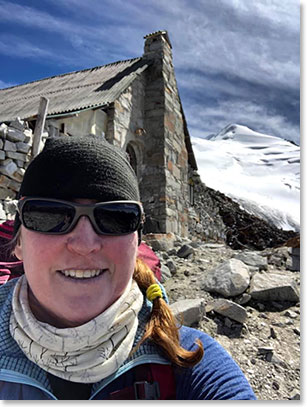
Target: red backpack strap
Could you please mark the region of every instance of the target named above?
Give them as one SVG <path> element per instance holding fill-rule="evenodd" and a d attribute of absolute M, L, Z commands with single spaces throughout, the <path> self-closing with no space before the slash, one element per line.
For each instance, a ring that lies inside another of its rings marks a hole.
<path fill-rule="evenodd" d="M 109 399 L 118 400 L 171 400 L 176 398 L 175 379 L 172 366 L 171 365 L 151 364 L 147 364 L 143 365 L 140 365 L 134 368 L 135 380 L 133 385 L 110 393 Z"/>
<path fill-rule="evenodd" d="M 0 262 L 0 286 L 4 284 L 8 281 L 14 278 L 20 277 L 21 273 L 20 274 L 20 270 L 14 270 L 14 268 L 18 266 L 22 266 L 23 262 L 21 261 L 10 262 L 6 261 L 8 262 Z M 9 269 L 13 268 L 13 270 Z"/>
<path fill-rule="evenodd" d="M 4 269 L 0 268 L 0 286 L 4 284 L 10 279 L 11 275 L 11 271 L 8 269 L 2 268 Z"/>
<path fill-rule="evenodd" d="M 173 367 L 170 365 L 152 364 L 148 364 L 151 372 L 152 380 L 159 383 L 160 391 L 160 395 L 159 400 L 172 400 L 176 399 L 176 389 L 174 371 Z"/>

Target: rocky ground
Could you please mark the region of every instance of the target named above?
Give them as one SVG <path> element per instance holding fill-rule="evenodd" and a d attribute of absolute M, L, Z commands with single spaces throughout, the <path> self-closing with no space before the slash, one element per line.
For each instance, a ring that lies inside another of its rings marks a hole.
<path fill-rule="evenodd" d="M 222 243 L 211 243 L 183 241 L 175 241 L 171 248 L 155 251 L 161 261 L 164 284 L 171 304 L 188 299 L 199 299 L 201 303 L 200 312 L 195 320 L 189 321 L 191 325 L 211 335 L 229 352 L 244 372 L 259 400 L 298 400 L 300 396 L 300 309 L 299 298 L 300 272 L 294 270 L 289 247 L 272 248 L 260 251 L 234 250 Z M 226 281 L 234 270 L 219 268 L 217 276 L 225 274 L 220 289 L 214 272 L 218 266 L 243 253 L 242 275 L 245 279 L 242 287 L 240 278 L 239 287 L 233 288 L 238 282 L 238 276 L 236 276 L 226 290 L 240 290 L 240 295 L 236 291 L 225 293 Z M 263 278 L 271 287 L 259 287 L 259 282 L 252 287 L 252 278 Z M 223 299 L 227 302 L 220 309 L 214 305 Z M 246 270 L 248 271 L 248 283 L 246 283 Z M 216 283 L 217 287 L 212 286 L 212 281 Z"/>

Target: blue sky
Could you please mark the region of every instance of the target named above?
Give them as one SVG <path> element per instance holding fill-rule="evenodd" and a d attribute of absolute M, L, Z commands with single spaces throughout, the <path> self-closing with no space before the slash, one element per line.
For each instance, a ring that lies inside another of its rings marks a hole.
<path fill-rule="evenodd" d="M 123 0 L 0 0 L 0 89 L 51 76 L 141 56 L 143 52 L 144 35 L 159 30 L 168 30 L 173 49 L 174 63 L 178 86 L 191 137 L 206 136 L 219 131 L 230 123 L 239 123 L 257 131 L 299 142 L 300 120 L 300 4 L 298 0 Z"/>

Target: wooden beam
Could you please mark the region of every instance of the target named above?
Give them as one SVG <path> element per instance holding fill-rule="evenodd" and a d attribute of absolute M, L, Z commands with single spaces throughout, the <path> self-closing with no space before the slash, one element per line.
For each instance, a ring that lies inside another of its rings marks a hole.
<path fill-rule="evenodd" d="M 39 152 L 40 143 L 41 141 L 43 132 L 47 113 L 49 103 L 49 99 L 45 98 L 44 96 L 40 97 L 40 101 L 39 106 L 37 118 L 35 126 L 33 138 L 33 142 L 31 156 L 31 161 Z"/>

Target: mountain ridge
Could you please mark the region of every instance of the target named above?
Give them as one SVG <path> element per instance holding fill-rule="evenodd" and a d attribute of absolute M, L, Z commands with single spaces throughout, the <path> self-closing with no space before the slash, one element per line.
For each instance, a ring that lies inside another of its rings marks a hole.
<path fill-rule="evenodd" d="M 239 204 L 241 208 L 252 214 L 265 220 L 276 227 L 297 232 L 300 230 L 300 148 L 293 143 L 283 139 L 254 131 L 245 126 L 234 124 L 230 124 L 219 132 L 206 138 L 192 138 L 192 144 L 198 166 L 198 171 L 202 181 L 205 185 L 226 195 Z"/>

